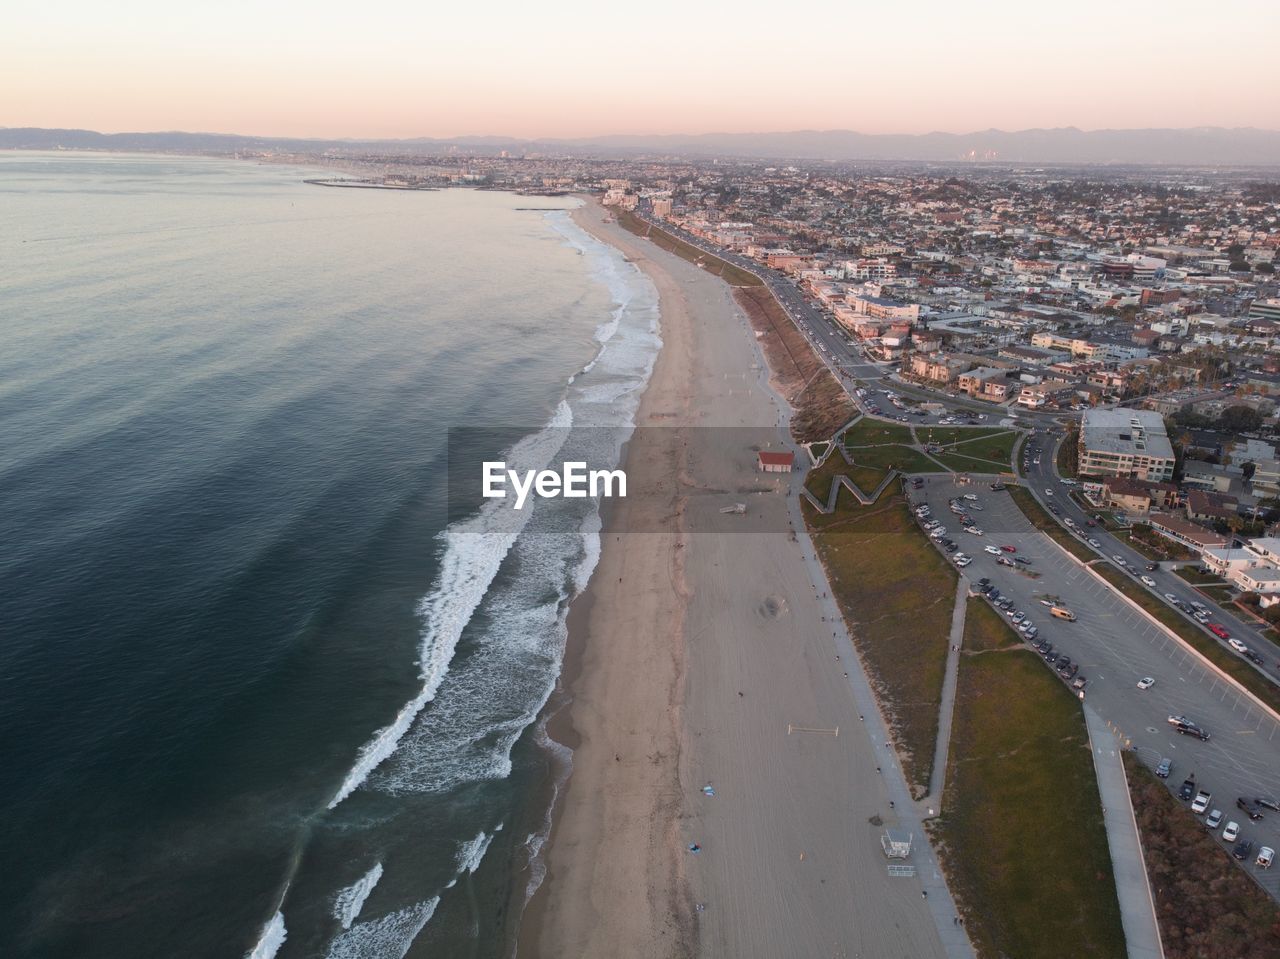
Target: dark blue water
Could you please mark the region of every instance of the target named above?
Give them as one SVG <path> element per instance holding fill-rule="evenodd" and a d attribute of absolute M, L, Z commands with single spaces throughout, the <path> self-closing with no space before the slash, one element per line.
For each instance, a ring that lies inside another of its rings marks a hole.
<path fill-rule="evenodd" d="M 616 396 L 642 381 L 655 344 L 643 315 L 626 350 L 618 303 L 644 294 L 620 260 L 577 233 L 564 215 L 528 212 L 529 198 L 465 191 L 414 194 L 307 187 L 299 169 L 187 158 L 0 153 L 0 770 L 0 956 L 79 956 L 406 955 L 435 944 L 451 955 L 500 955 L 513 919 L 506 907 L 528 864 L 528 802 L 550 774 L 528 726 L 557 671 L 563 604 L 593 562 L 590 534 L 523 554 L 515 532 L 481 525 L 445 535 L 445 429 L 498 423 L 526 435 L 554 418 L 620 407 Z M 611 338 L 621 365 L 604 397 L 566 392 L 566 381 Z M 536 644 L 511 643 L 511 617 L 533 617 Z"/>

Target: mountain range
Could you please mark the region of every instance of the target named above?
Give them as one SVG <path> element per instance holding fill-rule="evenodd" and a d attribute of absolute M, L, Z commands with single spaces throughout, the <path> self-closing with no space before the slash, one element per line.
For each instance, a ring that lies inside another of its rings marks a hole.
<path fill-rule="evenodd" d="M 398 139 L 308 139 L 179 132 L 101 133 L 79 129 L 0 128 L 0 148 L 229 153 L 249 151 L 430 154 L 451 151 L 492 155 L 504 150 L 516 155 L 534 152 L 606 157 L 652 155 L 841 161 L 882 160 L 950 162 L 972 160 L 1017 163 L 1149 164 L 1185 166 L 1280 166 L 1280 130 L 1219 127 L 1097 130 L 1087 131 L 1068 127 L 1014 131 L 988 130 L 970 133 L 868 134 L 844 130 L 682 135 L 610 135 L 584 138 L 535 139 L 495 136 Z"/>

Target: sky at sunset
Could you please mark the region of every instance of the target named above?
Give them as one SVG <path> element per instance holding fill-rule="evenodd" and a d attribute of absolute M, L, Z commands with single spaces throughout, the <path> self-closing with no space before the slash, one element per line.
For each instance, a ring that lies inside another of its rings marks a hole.
<path fill-rule="evenodd" d="M 670 0 L 631 4 L 581 0 L 455 3 L 207 2 L 8 0 L 0 40 L 0 126 L 80 127 L 106 132 L 180 130 L 285 136 L 386 137 L 481 135 L 568 137 L 621 133 L 680 133 L 847 129 L 871 133 L 965 132 L 988 128 L 1249 126 L 1280 129 L 1280 104 L 1274 72 L 1280 33 L 1280 1 L 1230 0 L 1149 4 L 1086 0 L 1057 4 L 1003 0 L 884 2 L 821 0 L 805 4 Z"/>

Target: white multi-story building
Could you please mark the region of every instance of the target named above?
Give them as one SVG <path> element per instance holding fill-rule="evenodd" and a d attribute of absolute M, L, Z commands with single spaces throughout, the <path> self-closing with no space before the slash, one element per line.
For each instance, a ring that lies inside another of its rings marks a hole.
<path fill-rule="evenodd" d="M 1175 461 L 1173 449 L 1166 432 L 1162 416 L 1158 412 L 1126 409 L 1092 409 L 1085 412 L 1082 422 L 1078 458 L 1079 472 L 1086 475 L 1128 477 L 1154 482 L 1166 482 L 1172 479 Z"/>

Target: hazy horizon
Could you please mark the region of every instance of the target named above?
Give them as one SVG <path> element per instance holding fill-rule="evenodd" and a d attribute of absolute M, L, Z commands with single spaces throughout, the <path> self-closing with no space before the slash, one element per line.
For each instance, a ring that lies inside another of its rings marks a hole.
<path fill-rule="evenodd" d="M 74 0 L 54 8 L 21 0 L 7 18 L 5 53 L 0 70 L 0 124 L 9 127 L 77 128 L 107 132 L 200 131 L 297 138 L 395 139 L 493 136 L 531 138 L 849 130 L 870 134 L 960 133 L 1077 127 L 1083 130 L 1218 127 L 1280 128 L 1280 99 L 1265 96 L 1277 12 L 1263 0 L 1224 0 L 1207 19 L 1200 4 L 1173 0 L 1153 19 L 1145 11 L 1089 0 L 1055 13 L 997 0 L 977 9 L 924 0 L 909 10 L 821 1 L 803 10 L 784 14 L 765 4 L 691 6 L 659 0 L 638 11 L 567 0 L 550 9 L 498 4 L 473 17 L 456 8 L 431 10 L 396 4 L 364 18 L 333 2 L 266 8 L 242 0 L 180 7 L 144 0 L 122 10 Z M 1187 22 L 1196 22 L 1195 42 L 1187 42 Z"/>

